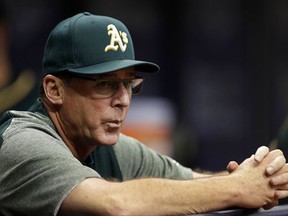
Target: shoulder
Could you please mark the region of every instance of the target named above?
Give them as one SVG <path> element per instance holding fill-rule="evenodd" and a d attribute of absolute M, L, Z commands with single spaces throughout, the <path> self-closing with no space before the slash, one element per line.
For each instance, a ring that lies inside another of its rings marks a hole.
<path fill-rule="evenodd" d="M 37 127 L 41 128 L 45 127 L 45 128 L 49 127 L 50 129 L 54 128 L 53 124 L 50 119 L 46 116 L 39 113 L 37 113 L 26 111 L 8 111 L 4 113 L 3 113 L 0 118 L 0 127 L 3 133 L 9 129 L 10 131 L 17 130 L 21 130 L 25 128 L 37 128 Z"/>
<path fill-rule="evenodd" d="M 95 177 L 99 178 L 100 176 L 96 171 L 82 165 L 80 161 L 76 159 L 51 125 L 48 118 L 38 114 L 27 112 L 15 113 L 8 113 L 14 117 L 7 118 L 5 122 L 5 128 L 3 134 L 3 142 L 0 151 L 0 193 L 5 195 L 0 197 L 0 202 L 2 206 L 9 206 L 12 202 L 15 207 L 25 200 L 26 207 L 32 210 L 39 211 L 35 206 L 41 206 L 41 212 L 43 213 L 48 210 L 56 212 L 63 200 L 72 189 L 83 180 L 89 177 Z M 40 198 L 35 201 L 35 197 L 46 197 L 47 201 L 44 205 Z M 10 194 L 9 199 L 5 199 L 6 194 Z M 37 196 L 35 193 L 37 190 Z"/>
<path fill-rule="evenodd" d="M 1 116 L 0 121 L 0 130 L 3 136 L 7 134 L 16 134 L 21 131 L 26 130 L 32 130 L 33 132 L 40 131 L 52 134 L 56 134 L 56 132 L 52 122 L 49 117 L 46 116 L 39 113 L 37 113 L 26 111 L 8 111 Z M 31 138 L 33 138 L 32 135 Z"/>
<path fill-rule="evenodd" d="M 54 143 L 52 142 L 57 142 L 61 141 L 61 139 L 55 130 L 52 123 L 49 118 L 40 114 L 26 111 L 11 111 L 5 114 L 10 117 L 2 118 L 6 121 L 3 120 L 1 126 L 0 125 L 1 131 L 2 147 L 7 146 L 5 147 L 12 148 L 16 148 L 26 150 L 31 148 L 38 147 L 34 149 L 37 149 L 43 147 L 47 147 L 50 145 L 45 145 L 45 142 Z"/>
<path fill-rule="evenodd" d="M 79 163 L 73 156 L 71 152 L 54 129 L 49 122 L 49 118 L 40 114 L 31 112 L 23 111 L 22 112 L 10 111 L 9 114 L 10 118 L 6 118 L 2 132 L 2 144 L 0 154 L 0 161 L 3 165 L 6 164 L 10 166 L 17 166 L 18 164 L 25 163 L 32 167 L 33 165 L 42 166 L 50 164 L 54 164 L 58 161 L 63 161 L 64 159 L 73 163 Z"/>

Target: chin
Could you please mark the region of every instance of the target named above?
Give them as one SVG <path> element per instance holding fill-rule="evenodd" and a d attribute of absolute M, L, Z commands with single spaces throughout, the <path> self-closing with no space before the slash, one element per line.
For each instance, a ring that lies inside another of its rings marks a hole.
<path fill-rule="evenodd" d="M 119 140 L 119 138 L 120 134 L 119 133 L 115 134 L 111 135 L 112 134 L 107 135 L 100 140 L 100 143 L 103 145 L 112 145 L 116 144 Z"/>

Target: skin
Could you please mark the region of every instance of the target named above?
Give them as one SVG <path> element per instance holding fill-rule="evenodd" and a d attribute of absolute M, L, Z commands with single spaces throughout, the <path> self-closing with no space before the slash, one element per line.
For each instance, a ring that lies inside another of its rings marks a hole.
<path fill-rule="evenodd" d="M 276 205 L 278 200 L 288 196 L 288 168 L 285 158 L 280 150 L 269 151 L 268 147 L 262 146 L 255 153 L 240 164 L 232 160 L 227 166 L 227 172 L 215 175 L 193 172 L 194 179 L 187 181 L 180 181 L 164 179 L 147 178 L 121 182 L 111 182 L 96 178 L 89 178 L 83 181 L 66 197 L 61 206 L 57 215 L 179 215 L 208 212 L 223 209 L 230 207 L 257 208 L 261 207 L 268 209 Z M 93 89 L 93 82 L 84 80 L 73 79 L 69 85 L 52 75 L 46 75 L 43 80 L 43 85 L 45 93 L 43 100 L 44 105 L 49 115 L 60 135 L 75 157 L 82 161 L 99 145 L 112 145 L 118 141 L 121 127 L 129 109 L 131 98 L 122 84 L 116 93 L 111 97 L 102 99 L 96 98 Z M 133 67 L 104 75 L 110 78 L 127 79 L 134 76 Z"/>
<path fill-rule="evenodd" d="M 44 101 L 44 105 L 48 112 L 59 133 L 76 158 L 82 161 L 94 150 L 97 145 L 110 145 L 114 144 L 118 141 L 121 127 L 129 109 L 131 98 L 123 85 L 121 85 L 119 89 L 113 97 L 101 99 L 96 98 L 93 89 L 94 82 L 77 79 L 72 79 L 72 82 L 69 86 L 64 84 L 61 80 L 51 75 L 47 75 L 44 80 L 45 92 L 47 97 Z M 131 68 L 126 70 L 117 72 L 113 77 L 119 79 L 128 79 L 134 77 L 133 71 Z M 104 77 L 106 78 L 111 77 L 111 74 Z"/>

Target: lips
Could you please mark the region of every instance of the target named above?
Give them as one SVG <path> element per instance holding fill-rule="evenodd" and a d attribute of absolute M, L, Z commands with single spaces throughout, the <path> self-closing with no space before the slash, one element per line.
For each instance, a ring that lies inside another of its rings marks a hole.
<path fill-rule="evenodd" d="M 122 121 L 118 120 L 113 120 L 109 121 L 106 121 L 103 123 L 109 127 L 114 128 L 119 128 L 121 125 Z"/>

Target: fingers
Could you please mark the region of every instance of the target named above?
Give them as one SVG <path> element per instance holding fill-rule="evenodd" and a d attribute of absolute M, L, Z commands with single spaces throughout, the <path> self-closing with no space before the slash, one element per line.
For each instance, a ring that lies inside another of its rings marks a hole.
<path fill-rule="evenodd" d="M 283 199 L 288 197 L 288 191 L 286 190 L 276 190 L 275 195 L 276 198 L 277 196 L 277 199 Z"/>
<path fill-rule="evenodd" d="M 268 165 L 266 169 L 266 173 L 269 175 L 271 175 L 282 168 L 285 165 L 286 161 L 285 156 L 284 158 L 283 153 L 281 150 L 277 149 L 270 152 L 268 147 L 266 146 L 262 146 L 257 149 L 255 154 L 254 159 L 257 163 L 261 163 L 266 156 L 270 154 L 274 155 L 275 157 L 275 159 Z"/>
<path fill-rule="evenodd" d="M 286 161 L 285 157 L 282 154 L 281 156 L 277 156 L 268 166 L 266 169 L 267 174 L 271 175 L 282 168 L 285 165 Z"/>
<path fill-rule="evenodd" d="M 263 146 L 259 147 L 256 151 L 254 158 L 255 161 L 259 163 L 262 161 L 269 152 L 269 148 L 266 146 Z"/>
<path fill-rule="evenodd" d="M 271 176 L 271 178 L 270 182 L 271 186 L 281 186 L 280 189 L 287 189 L 288 191 L 288 163 L 286 163 L 282 168 Z M 279 187 L 278 188 L 279 190 Z"/>
<path fill-rule="evenodd" d="M 283 173 L 285 174 L 278 175 L 274 177 L 272 177 L 270 182 L 272 186 L 283 185 L 288 184 L 288 173 Z"/>
<path fill-rule="evenodd" d="M 234 161 L 230 161 L 227 166 L 227 168 L 226 168 L 229 173 L 231 173 L 238 168 L 239 164 L 238 166 L 238 163 Z"/>

